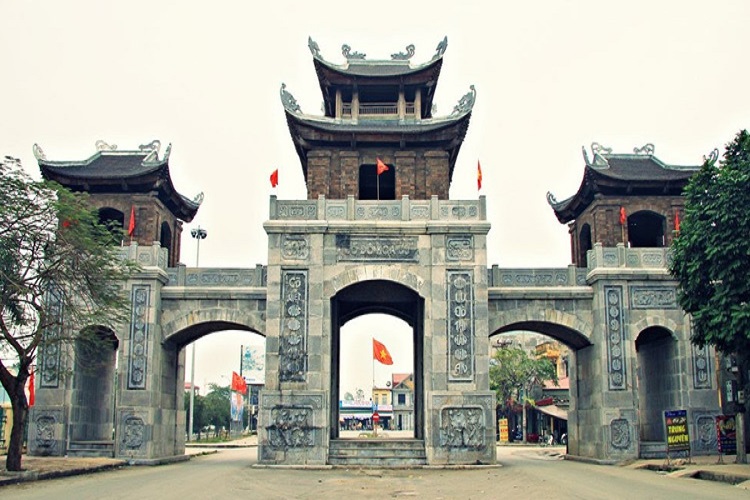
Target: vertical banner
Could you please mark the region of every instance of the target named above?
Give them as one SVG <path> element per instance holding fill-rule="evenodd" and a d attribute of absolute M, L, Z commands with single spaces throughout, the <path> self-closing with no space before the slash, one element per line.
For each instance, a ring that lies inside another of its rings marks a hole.
<path fill-rule="evenodd" d="M 237 422 L 242 421 L 244 405 L 244 399 L 242 394 L 238 392 L 231 392 L 231 420 Z"/>
<path fill-rule="evenodd" d="M 718 415 L 716 418 L 717 442 L 718 452 L 721 455 L 727 455 L 736 454 L 736 425 L 735 416 Z"/>
<path fill-rule="evenodd" d="M 670 410 L 664 412 L 667 435 L 667 453 L 678 451 L 690 451 L 690 442 L 687 421 L 687 410 Z"/>
<path fill-rule="evenodd" d="M 507 418 L 500 418 L 499 421 L 499 441 L 506 444 L 509 440 L 509 426 Z"/>

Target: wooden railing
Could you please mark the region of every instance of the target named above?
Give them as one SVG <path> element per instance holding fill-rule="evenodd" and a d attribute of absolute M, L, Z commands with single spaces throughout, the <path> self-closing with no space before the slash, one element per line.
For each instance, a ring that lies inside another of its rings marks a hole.
<path fill-rule="evenodd" d="M 358 116 L 361 117 L 399 117 L 398 105 L 394 103 L 359 103 Z M 352 103 L 342 103 L 342 118 L 352 118 Z M 405 110 L 405 116 L 414 118 L 415 113 L 415 107 L 414 103 L 406 103 Z"/>

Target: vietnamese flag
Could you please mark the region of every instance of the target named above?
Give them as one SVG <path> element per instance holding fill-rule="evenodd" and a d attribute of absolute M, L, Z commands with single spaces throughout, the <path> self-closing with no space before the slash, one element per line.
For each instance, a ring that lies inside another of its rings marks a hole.
<path fill-rule="evenodd" d="M 621 206 L 620 208 L 619 215 L 619 221 L 621 225 L 625 225 L 627 221 L 626 213 L 625 208 Z"/>
<path fill-rule="evenodd" d="M 277 187 L 277 186 L 279 182 L 279 173 L 277 168 L 276 170 L 274 170 L 270 176 L 270 180 L 272 187 L 273 188 Z"/>
<path fill-rule="evenodd" d="M 128 236 L 132 238 L 134 234 L 135 228 L 136 227 L 135 214 L 134 206 L 131 205 L 131 210 L 129 223 L 128 230 Z"/>
<path fill-rule="evenodd" d="M 377 174 L 378 176 L 385 172 L 389 170 L 389 167 L 378 158 L 377 159 Z"/>
<path fill-rule="evenodd" d="M 481 165 L 478 159 L 477 168 L 477 182 L 478 190 L 481 190 L 482 186 L 482 174 Z"/>
<path fill-rule="evenodd" d="M 373 338 L 373 358 L 383 364 L 388 365 L 393 365 L 393 360 L 385 345 L 381 343 Z"/>
<path fill-rule="evenodd" d="M 245 381 L 240 375 L 235 372 L 232 372 L 231 390 L 245 394 L 247 391 L 247 386 Z"/>

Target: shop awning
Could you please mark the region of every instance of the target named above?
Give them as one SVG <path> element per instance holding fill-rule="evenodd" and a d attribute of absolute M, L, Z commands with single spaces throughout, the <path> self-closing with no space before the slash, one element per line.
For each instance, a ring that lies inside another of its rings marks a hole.
<path fill-rule="evenodd" d="M 538 406 L 537 405 L 536 409 L 546 414 L 556 418 L 568 421 L 568 414 L 567 410 L 560 408 L 553 404 L 554 405 Z"/>

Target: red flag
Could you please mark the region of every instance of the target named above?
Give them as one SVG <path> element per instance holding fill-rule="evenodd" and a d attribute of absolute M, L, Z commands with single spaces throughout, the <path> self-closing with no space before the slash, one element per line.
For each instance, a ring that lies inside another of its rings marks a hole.
<path fill-rule="evenodd" d="M 377 175 L 381 175 L 384 172 L 389 170 L 389 167 L 378 158 L 377 159 Z"/>
<path fill-rule="evenodd" d="M 626 213 L 625 208 L 621 206 L 620 208 L 619 215 L 619 221 L 621 225 L 625 225 L 627 221 Z"/>
<path fill-rule="evenodd" d="M 373 355 L 374 359 L 385 365 L 393 365 L 393 360 L 385 345 L 381 343 L 373 338 Z"/>
<path fill-rule="evenodd" d="M 247 386 L 245 380 L 238 374 L 236 372 L 232 372 L 232 377 L 231 390 L 245 394 L 247 391 Z"/>
<path fill-rule="evenodd" d="M 675 214 L 674 223 L 675 231 L 679 232 L 680 230 L 680 221 L 679 212 L 676 212 Z"/>
<path fill-rule="evenodd" d="M 135 227 L 136 227 L 135 214 L 134 206 L 131 206 L 131 211 L 128 230 L 128 236 L 131 237 L 134 235 Z"/>
<path fill-rule="evenodd" d="M 270 181 L 273 188 L 277 187 L 279 181 L 278 176 L 278 169 L 275 169 L 270 176 Z"/>
<path fill-rule="evenodd" d="M 28 377 L 29 389 L 28 406 L 30 407 L 34 406 L 35 400 L 35 386 L 34 367 L 32 366 L 30 370 L 29 379 Z"/>
<path fill-rule="evenodd" d="M 477 182 L 478 190 L 481 190 L 482 186 L 482 174 L 481 165 L 478 159 L 477 168 Z"/>

